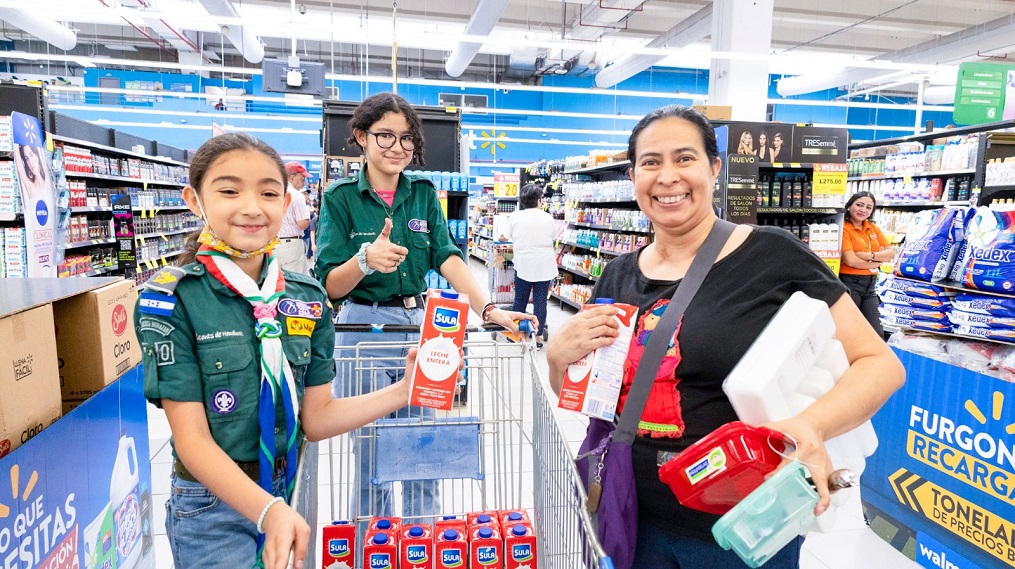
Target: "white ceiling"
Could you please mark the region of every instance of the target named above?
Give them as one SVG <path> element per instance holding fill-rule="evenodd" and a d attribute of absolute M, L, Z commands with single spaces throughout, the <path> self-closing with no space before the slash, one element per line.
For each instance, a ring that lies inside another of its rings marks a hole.
<path fill-rule="evenodd" d="M 389 73 L 392 39 L 397 39 L 400 76 L 448 79 L 443 64 L 457 43 L 480 0 L 399 0 L 393 27 L 393 0 L 297 0 L 295 13 L 290 0 L 230 0 L 238 17 L 211 17 L 205 5 L 229 0 L 32 0 L 32 12 L 61 22 L 77 32 L 77 46 L 66 53 L 5 22 L 2 30 L 9 51 L 166 62 L 187 61 L 213 66 L 260 68 L 244 58 L 221 32 L 221 26 L 242 26 L 243 34 L 254 34 L 264 46 L 265 57 L 285 57 L 291 53 L 295 34 L 296 54 L 305 60 L 326 62 L 329 73 L 378 75 Z M 711 3 L 706 0 L 592 0 L 588 3 L 539 0 L 512 0 L 461 79 L 484 81 L 538 83 L 540 74 L 564 71 L 564 61 L 574 58 L 567 67 L 569 75 L 592 75 L 610 61 L 634 51 L 668 56 L 660 66 L 708 68 L 710 47 L 707 36 L 680 50 L 647 50 L 642 46 Z M 949 35 L 981 27 L 1000 18 L 1015 18 L 1015 0 L 774 0 L 770 72 L 793 74 L 832 70 L 845 60 L 895 59 L 901 50 L 946 43 Z M 987 46 L 968 41 L 960 52 L 939 56 L 925 49 L 903 61 L 933 72 L 935 66 L 970 59 L 1015 57 L 1015 33 L 1009 33 L 1010 40 L 995 40 Z M 0 8 L 25 8 L 26 0 L 0 0 Z M 874 76 L 897 72 L 889 65 Z M 58 63 L 72 72 L 76 61 Z M 855 80 L 850 82 L 856 89 L 868 86 Z"/>

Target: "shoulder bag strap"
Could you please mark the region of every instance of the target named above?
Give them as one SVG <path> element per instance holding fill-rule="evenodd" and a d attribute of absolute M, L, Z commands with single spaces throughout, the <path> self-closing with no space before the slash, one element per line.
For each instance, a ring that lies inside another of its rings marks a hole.
<path fill-rule="evenodd" d="M 684 312 L 705 278 L 736 225 L 718 218 L 695 256 L 686 274 L 677 288 L 670 302 L 649 338 L 635 373 L 618 426 L 614 435 L 614 440 L 628 445 L 632 444 L 657 371 L 668 348 L 669 343 Z"/>

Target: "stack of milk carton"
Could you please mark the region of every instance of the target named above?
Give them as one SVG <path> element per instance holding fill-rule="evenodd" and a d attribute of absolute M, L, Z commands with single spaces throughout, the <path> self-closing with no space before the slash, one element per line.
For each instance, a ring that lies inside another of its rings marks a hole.
<path fill-rule="evenodd" d="M 877 286 L 878 294 L 881 301 L 880 312 L 882 325 L 896 327 L 907 327 L 921 330 L 941 332 L 951 332 L 949 313 L 952 308 L 951 300 L 954 294 L 939 286 L 927 283 L 897 279 L 890 275 L 883 274 L 879 276 Z"/>

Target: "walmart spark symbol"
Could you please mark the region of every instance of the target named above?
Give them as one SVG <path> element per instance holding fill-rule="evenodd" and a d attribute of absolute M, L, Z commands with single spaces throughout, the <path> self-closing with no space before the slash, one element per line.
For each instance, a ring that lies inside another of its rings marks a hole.
<path fill-rule="evenodd" d="M 498 147 L 503 150 L 507 147 L 501 142 L 498 139 L 506 137 L 506 133 L 502 132 L 498 134 L 496 133 L 495 129 L 491 129 L 489 134 L 485 131 L 481 133 L 481 136 L 487 140 L 480 145 L 482 149 L 490 148 L 491 154 L 495 156 Z"/>
<path fill-rule="evenodd" d="M 1004 395 L 1000 392 L 994 392 L 993 396 L 992 417 L 995 421 L 1000 420 L 1004 401 Z M 972 400 L 966 400 L 964 407 L 980 424 L 986 424 L 987 419 L 983 413 Z M 1009 434 L 1015 434 L 1015 422 L 1006 426 L 1005 431 Z"/>
<path fill-rule="evenodd" d="M 15 501 L 18 499 L 19 491 L 19 465 L 16 464 L 11 467 L 10 472 L 11 489 L 12 497 Z M 38 471 L 33 471 L 24 490 L 22 497 L 22 501 L 27 501 L 38 480 Z M 0 502 L 0 519 L 10 516 L 10 508 L 6 505 Z"/>

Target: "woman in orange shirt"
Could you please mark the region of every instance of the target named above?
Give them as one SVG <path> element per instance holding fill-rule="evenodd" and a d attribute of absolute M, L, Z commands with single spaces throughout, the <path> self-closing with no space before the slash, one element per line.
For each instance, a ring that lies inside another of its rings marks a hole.
<path fill-rule="evenodd" d="M 873 218 L 876 205 L 875 199 L 871 193 L 864 191 L 854 193 L 847 202 L 843 232 L 840 274 L 840 279 L 847 287 L 852 298 L 873 328 L 883 336 L 879 315 L 879 300 L 876 290 L 877 273 L 881 263 L 891 261 L 896 253 L 882 232 L 873 222 Z"/>

